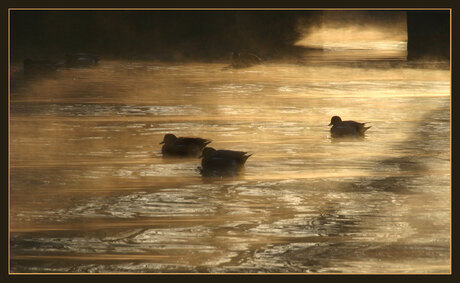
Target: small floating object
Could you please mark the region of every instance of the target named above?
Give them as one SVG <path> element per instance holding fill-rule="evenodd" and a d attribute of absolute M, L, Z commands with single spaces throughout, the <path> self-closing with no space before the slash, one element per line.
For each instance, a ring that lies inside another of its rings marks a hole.
<path fill-rule="evenodd" d="M 165 134 L 163 141 L 159 144 L 163 144 L 161 151 L 164 157 L 198 157 L 201 155 L 203 148 L 211 142 L 211 140 L 201 138 L 193 137 L 177 137 L 173 134 Z"/>
<path fill-rule="evenodd" d="M 98 55 L 86 53 L 73 53 L 69 54 L 66 54 L 65 63 L 67 68 L 68 67 L 88 67 L 92 66 L 97 65 L 100 59 L 100 56 Z"/>
<path fill-rule="evenodd" d="M 224 150 L 216 150 L 210 147 L 206 147 L 203 151 L 200 172 L 202 176 L 233 176 L 238 174 L 244 167 L 244 165 L 248 158 L 252 155 L 242 151 Z"/>
<path fill-rule="evenodd" d="M 332 116 L 329 126 L 333 125 L 330 130 L 332 138 L 351 137 L 364 137 L 365 132 L 372 126 L 364 126 L 369 122 L 362 123 L 354 121 L 344 121 L 338 116 Z"/>
<path fill-rule="evenodd" d="M 262 63 L 262 59 L 260 58 L 256 55 L 249 53 L 232 52 L 232 59 L 231 66 L 234 68 L 244 68 L 252 66 L 258 64 Z"/>

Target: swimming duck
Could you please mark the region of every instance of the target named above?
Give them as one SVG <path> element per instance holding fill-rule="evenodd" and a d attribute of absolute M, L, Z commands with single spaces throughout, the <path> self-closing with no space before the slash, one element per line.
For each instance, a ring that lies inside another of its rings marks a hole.
<path fill-rule="evenodd" d="M 65 62 L 67 67 L 87 67 L 95 65 L 97 65 L 99 60 L 100 60 L 100 56 L 98 55 L 91 54 L 85 53 L 74 53 L 70 54 L 66 54 L 66 57 Z"/>
<path fill-rule="evenodd" d="M 252 155 L 242 151 L 224 150 L 216 150 L 210 147 L 204 148 L 201 156 L 202 158 L 200 173 L 204 176 L 231 176 L 236 174 L 243 169 L 244 165 L 248 158 Z"/>
<path fill-rule="evenodd" d="M 199 157 L 203 149 L 207 145 L 212 142 L 210 140 L 201 138 L 185 137 L 177 137 L 173 134 L 165 134 L 163 141 L 159 144 L 163 144 L 162 148 L 162 152 L 163 156 L 189 157 Z"/>
<path fill-rule="evenodd" d="M 354 121 L 342 121 L 340 117 L 338 116 L 333 116 L 329 125 L 329 126 L 333 125 L 332 126 L 330 130 L 331 132 L 331 136 L 335 138 L 340 137 L 363 137 L 365 132 L 370 128 L 371 128 L 371 126 L 367 127 L 364 125 L 368 122 L 362 123 L 361 123 Z"/>

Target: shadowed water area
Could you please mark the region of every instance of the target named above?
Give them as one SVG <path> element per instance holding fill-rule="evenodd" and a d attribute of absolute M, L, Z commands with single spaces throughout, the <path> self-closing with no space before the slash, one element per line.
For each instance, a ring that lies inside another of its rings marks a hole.
<path fill-rule="evenodd" d="M 336 63 L 329 61 L 298 64 L 268 63 L 244 69 L 230 69 L 223 63 L 163 63 L 152 61 L 101 60 L 94 68 L 59 69 L 55 77 L 26 82 L 22 81 L 20 65 L 13 65 L 10 105 L 10 247 L 12 272 L 145 273 L 181 272 L 242 273 L 253 272 L 276 273 L 450 273 L 450 74 L 449 69 L 404 62 L 370 61 Z M 240 176 L 224 178 L 204 178 L 199 174 L 200 158 L 162 158 L 160 143 L 166 133 L 211 139 L 213 148 L 253 152 Z M 331 140 L 328 125 L 333 115 L 371 124 L 364 140 Z"/>

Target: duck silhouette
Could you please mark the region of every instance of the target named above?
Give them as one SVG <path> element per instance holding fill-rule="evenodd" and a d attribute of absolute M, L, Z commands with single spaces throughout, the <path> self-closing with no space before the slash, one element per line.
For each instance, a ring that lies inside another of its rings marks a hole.
<path fill-rule="evenodd" d="M 333 125 L 330 130 L 332 138 L 351 137 L 364 137 L 365 132 L 372 126 L 367 127 L 364 125 L 368 122 L 362 123 L 354 121 L 344 121 L 338 116 L 332 116 L 329 126 Z"/>
<path fill-rule="evenodd" d="M 224 150 L 217 150 L 210 147 L 204 148 L 201 156 L 202 158 L 201 166 L 200 171 L 201 175 L 206 176 L 233 176 L 239 173 L 243 169 L 244 165 L 248 158 L 252 155 L 242 151 Z"/>
<path fill-rule="evenodd" d="M 159 144 L 163 144 L 161 151 L 164 157 L 199 157 L 203 149 L 207 145 L 212 142 L 210 140 L 201 138 L 193 137 L 177 137 L 173 134 L 165 134 L 163 141 Z"/>

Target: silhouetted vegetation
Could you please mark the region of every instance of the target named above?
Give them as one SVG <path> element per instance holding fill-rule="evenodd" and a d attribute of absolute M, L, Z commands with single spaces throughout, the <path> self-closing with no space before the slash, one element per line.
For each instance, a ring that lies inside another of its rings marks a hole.
<path fill-rule="evenodd" d="M 12 57 L 18 59 L 29 57 L 63 57 L 65 53 L 84 52 L 99 54 L 106 57 L 125 58 L 153 58 L 165 60 L 230 59 L 232 51 L 245 51 L 254 53 L 264 58 L 292 52 L 293 44 L 299 37 L 298 24 L 311 22 L 320 12 L 316 11 L 162 11 L 144 10 L 146 11 L 12 11 Z"/>
<path fill-rule="evenodd" d="M 411 60 L 424 59 L 449 60 L 450 56 L 450 19 L 449 11 L 408 11 L 407 14 L 408 46 L 408 59 Z"/>

